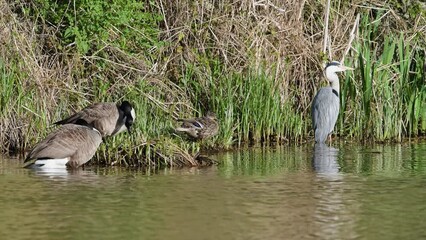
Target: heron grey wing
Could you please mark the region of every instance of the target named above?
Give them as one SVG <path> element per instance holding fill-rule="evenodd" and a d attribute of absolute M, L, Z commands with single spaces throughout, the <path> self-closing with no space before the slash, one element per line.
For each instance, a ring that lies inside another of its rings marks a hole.
<path fill-rule="evenodd" d="M 312 116 L 313 126 L 315 134 L 315 141 L 318 142 L 325 142 L 327 135 L 325 134 L 324 127 L 324 122 L 325 120 L 323 116 L 324 108 L 324 104 L 326 92 L 322 89 L 321 88 L 315 97 L 312 106 Z"/>
<path fill-rule="evenodd" d="M 312 103 L 311 112 L 311 118 L 313 126 L 314 132 L 317 128 L 317 124 L 319 116 L 319 108 L 318 97 L 319 93 L 318 92 L 314 99 Z"/>
<path fill-rule="evenodd" d="M 315 138 L 317 141 L 324 142 L 329 134 L 333 129 L 339 112 L 339 99 L 336 95 L 332 93 L 332 87 L 325 87 L 320 89 L 314 99 L 312 107 L 312 119 L 315 132 Z"/>
<path fill-rule="evenodd" d="M 328 110 L 329 112 L 330 119 L 328 129 L 329 129 L 328 134 L 329 134 L 333 131 L 338 118 L 340 107 L 340 101 L 339 97 L 332 93 L 330 99 L 330 106 Z"/>
<path fill-rule="evenodd" d="M 312 116 L 312 120 L 314 128 L 315 129 L 324 127 L 324 121 L 326 120 L 324 114 L 326 110 L 327 106 L 327 101 L 329 101 L 328 96 L 327 98 L 328 92 L 325 88 L 321 88 L 318 92 L 314 98 L 312 105 L 312 113 L 311 111 Z"/>

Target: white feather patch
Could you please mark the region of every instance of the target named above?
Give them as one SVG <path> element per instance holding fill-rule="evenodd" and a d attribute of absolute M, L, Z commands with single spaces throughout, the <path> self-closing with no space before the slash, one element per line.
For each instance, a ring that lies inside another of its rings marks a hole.
<path fill-rule="evenodd" d="M 193 124 L 193 126 L 197 128 L 202 129 L 204 128 L 204 126 L 201 122 L 197 121 L 196 122 L 199 126 L 199 127 Z"/>
<path fill-rule="evenodd" d="M 54 168 L 66 168 L 66 164 L 69 160 L 69 158 L 65 158 L 61 159 L 50 159 L 36 160 L 34 163 L 34 167 L 39 168 L 47 169 Z"/>
<path fill-rule="evenodd" d="M 132 107 L 131 114 L 131 115 L 133 119 L 134 122 L 135 120 L 135 112 L 133 108 Z"/>

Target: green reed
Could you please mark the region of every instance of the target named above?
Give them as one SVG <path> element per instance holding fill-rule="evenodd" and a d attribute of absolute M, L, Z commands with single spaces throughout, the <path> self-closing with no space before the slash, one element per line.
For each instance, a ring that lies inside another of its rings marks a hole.
<path fill-rule="evenodd" d="M 422 67 L 424 63 L 424 54 L 420 51 L 416 50 L 411 46 L 415 43 L 407 42 L 405 34 L 381 36 L 383 40 L 379 39 L 378 28 L 380 13 L 375 20 L 370 23 L 370 19 L 366 16 L 361 23 L 361 36 L 359 41 L 353 44 L 358 54 L 351 62 L 345 63 L 357 67 L 351 79 L 347 75 L 342 88 L 342 112 L 339 125 L 343 133 L 361 139 L 375 139 L 379 141 L 393 140 L 401 141 L 404 136 L 417 135 L 425 129 L 419 129 L 419 123 L 424 115 L 425 87 L 422 78 Z"/>
<path fill-rule="evenodd" d="M 0 97 L 0 111 L 1 117 L 5 117 L 6 109 L 11 105 L 15 105 L 12 101 L 12 96 L 16 95 L 15 88 L 16 85 L 20 86 L 20 84 L 16 82 L 16 78 L 10 72 L 2 61 L 0 63 L 0 69 L 1 93 L 2 93 Z M 17 92 L 23 92 L 21 91 L 17 90 L 19 91 Z"/>
<path fill-rule="evenodd" d="M 213 110 L 217 114 L 220 121 L 220 133 L 216 140 L 216 145 L 226 148 L 230 148 L 234 145 L 240 145 L 248 143 L 267 143 L 280 141 L 286 138 L 294 138 L 303 136 L 304 123 L 302 120 L 302 116 L 293 109 L 294 101 L 289 101 L 283 104 L 281 101 L 279 84 L 277 80 L 261 71 L 244 73 L 231 73 L 227 74 L 218 66 L 212 68 L 211 75 L 206 78 L 204 82 L 197 79 L 195 73 L 197 73 L 196 67 L 192 66 L 187 76 L 183 82 L 183 88 L 190 90 L 194 102 L 201 103 L 200 108 Z"/>
<path fill-rule="evenodd" d="M 188 160 L 184 159 L 191 156 L 200 150 L 200 143 L 192 143 L 183 137 L 175 133 L 174 128 L 179 124 L 172 118 L 175 107 L 167 105 L 166 98 L 171 89 L 165 89 L 157 86 L 144 80 L 139 80 L 131 87 L 124 85 L 125 93 L 122 98 L 129 100 L 133 105 L 135 109 L 136 117 L 131 133 L 125 133 L 105 139 L 105 144 L 103 144 L 98 152 L 98 159 L 108 164 L 112 163 L 126 165 L 145 165 L 151 167 L 175 165 Z"/>
<path fill-rule="evenodd" d="M 310 103 L 314 94 L 311 84 L 296 85 L 292 76 L 278 77 L 271 73 L 275 63 L 254 64 L 255 60 L 248 60 L 241 69 L 229 66 L 213 53 L 194 50 L 191 61 L 176 67 L 178 74 L 172 78 L 167 75 L 142 76 L 139 71 L 132 71 L 132 60 L 139 57 L 125 52 L 110 57 L 119 63 L 114 65 L 108 61 L 80 62 L 71 58 L 64 60 L 64 65 L 75 66 L 72 71 L 63 73 L 68 79 L 43 77 L 33 78 L 33 68 L 25 68 L 29 60 L 23 60 L 20 55 L 7 57 L 16 61 L 0 61 L 0 99 L 2 132 L 0 136 L 4 145 L 12 145 L 19 150 L 31 147 L 55 128 L 51 124 L 94 102 L 130 100 L 134 105 L 137 116 L 132 134 L 122 134 L 104 140 L 94 161 L 98 163 L 132 165 L 142 164 L 152 167 L 177 164 L 187 164 L 197 152 L 215 148 L 230 148 L 247 144 L 284 142 L 295 143 L 312 140 L 312 136 L 309 103 L 301 106 L 300 101 Z M 346 58 L 345 64 L 356 68 L 355 72 L 347 72 L 341 78 L 341 109 L 336 130 L 342 138 L 351 138 L 357 141 L 372 139 L 380 141 L 394 140 L 401 141 L 403 137 L 424 134 L 426 130 L 426 86 L 424 76 L 425 53 L 418 43 L 422 41 L 405 34 L 383 34 L 380 20 L 383 15 L 379 12 L 373 19 L 367 12 L 362 16 L 358 38 L 354 41 L 352 55 Z M 208 110 L 215 112 L 219 118 L 220 130 L 218 136 L 201 142 L 192 142 L 172 130 L 179 124 L 175 119 L 202 116 Z M 322 75 L 313 66 L 302 66 L 312 72 L 305 76 Z M 292 56 L 286 56 L 290 65 Z M 303 82 L 308 82 L 312 79 L 299 79 Z M 316 56 L 308 53 L 312 59 Z M 242 58 L 251 58 L 249 54 Z M 283 86 L 290 88 L 283 91 Z M 120 68 L 127 65 L 131 68 Z M 111 76 L 121 76 L 117 79 Z M 73 57 L 78 59 L 80 54 Z"/>

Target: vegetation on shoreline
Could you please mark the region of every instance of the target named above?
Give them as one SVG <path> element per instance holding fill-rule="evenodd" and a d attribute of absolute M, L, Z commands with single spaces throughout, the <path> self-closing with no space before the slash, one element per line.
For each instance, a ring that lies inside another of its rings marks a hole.
<path fill-rule="evenodd" d="M 114 0 L 107 6 L 104 1 L 58 2 L 39 0 L 29 3 L 0 0 L 0 59 L 1 93 L 0 140 L 3 152 L 18 152 L 28 148 L 52 131 L 52 123 L 94 102 L 130 100 L 135 106 L 137 116 L 133 135 L 122 134 L 106 140 L 95 157 L 95 163 L 146 166 L 197 165 L 196 154 L 201 149 L 226 149 L 249 143 L 291 143 L 311 140 L 310 104 L 317 89 L 326 84 L 322 76 L 322 64 L 328 55 L 322 52 L 325 4 L 317 0 L 280 2 L 270 1 L 256 4 L 241 2 L 231 3 L 156 0 L 142 3 L 135 0 Z M 333 60 L 340 60 L 344 54 L 356 16 L 360 13 L 360 23 L 344 64 L 357 69 L 341 77 L 341 113 L 335 129 L 339 136 L 360 141 L 400 141 L 405 137 L 414 137 L 426 133 L 426 5 L 414 0 L 409 6 L 395 1 L 385 4 L 373 1 L 367 4 L 362 1 L 345 1 L 332 4 L 329 23 L 330 41 Z M 211 140 L 193 143 L 172 132 L 177 119 L 203 115 L 208 110 L 215 111 L 220 122 L 220 134 Z"/>

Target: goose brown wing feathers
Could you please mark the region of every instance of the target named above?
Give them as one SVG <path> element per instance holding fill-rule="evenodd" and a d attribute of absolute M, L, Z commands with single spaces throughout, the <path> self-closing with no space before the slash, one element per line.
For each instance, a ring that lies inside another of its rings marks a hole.
<path fill-rule="evenodd" d="M 116 129 L 117 121 L 119 117 L 119 112 L 116 103 L 96 103 L 90 106 L 89 106 L 69 117 L 63 120 L 59 121 L 53 124 L 59 125 L 72 123 L 76 123 L 79 119 L 83 119 L 89 124 L 90 124 L 99 131 L 104 136 L 110 135 L 117 130 Z"/>
<path fill-rule="evenodd" d="M 90 160 L 96 151 L 102 140 L 100 133 L 88 127 L 72 124 L 67 124 L 56 130 L 50 134 L 43 140 L 37 144 L 35 148 L 30 152 L 25 161 L 26 162 L 33 159 L 55 159 L 70 158 L 70 162 L 73 162 L 76 167 Z"/>

